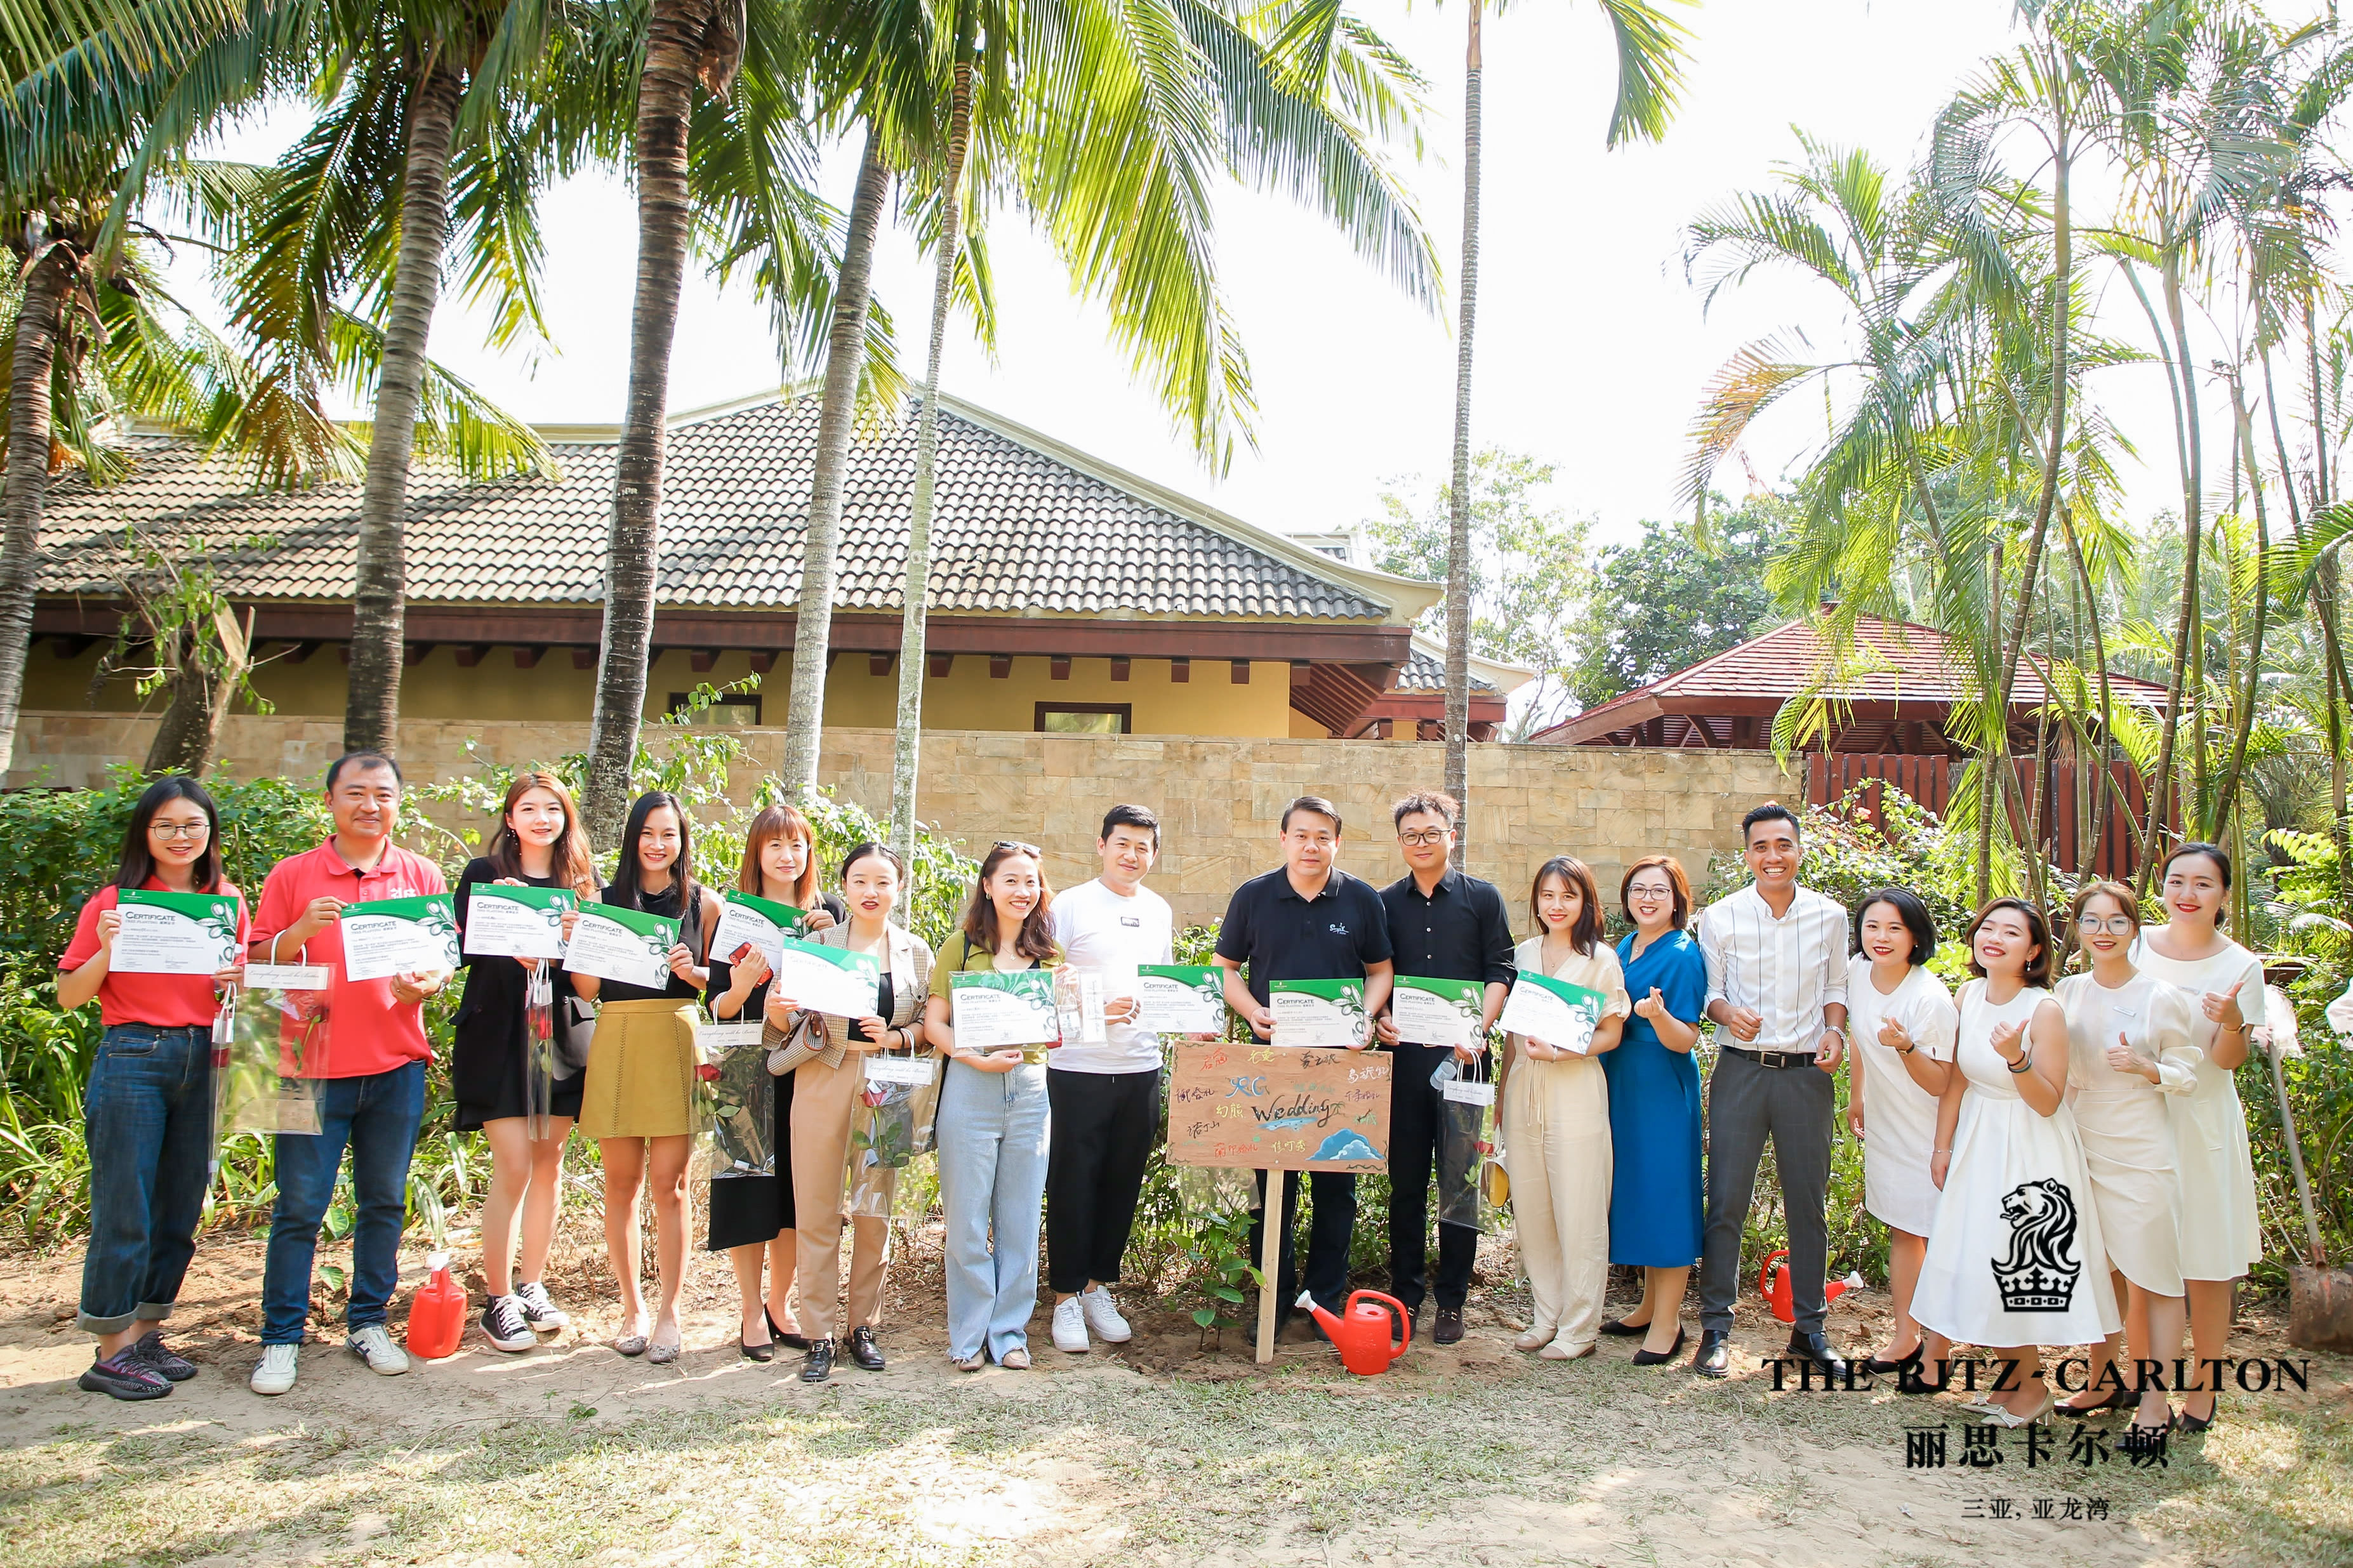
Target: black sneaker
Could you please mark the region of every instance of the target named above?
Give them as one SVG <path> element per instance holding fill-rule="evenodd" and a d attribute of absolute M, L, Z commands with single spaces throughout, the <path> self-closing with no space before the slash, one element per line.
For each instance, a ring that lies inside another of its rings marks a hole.
<path fill-rule="evenodd" d="M 811 1342 L 799 1374 L 801 1381 L 810 1384 L 822 1383 L 829 1378 L 837 1352 L 836 1342 L 829 1337 Z"/>
<path fill-rule="evenodd" d="M 151 1331 L 126 1352 L 140 1363 L 174 1384 L 194 1378 L 198 1370 L 195 1364 L 170 1350 L 164 1343 L 160 1331 Z"/>
<path fill-rule="evenodd" d="M 97 1361 L 79 1377 L 79 1385 L 83 1391 L 105 1393 L 121 1401 L 142 1401 L 164 1397 L 172 1392 L 172 1384 L 162 1374 L 136 1358 L 132 1348 L 128 1347 L 112 1357 Z"/>
<path fill-rule="evenodd" d="M 491 1297 L 480 1319 L 483 1332 L 494 1346 L 503 1352 L 519 1352 L 535 1348 L 539 1342 L 537 1335 L 525 1318 L 522 1305 L 514 1295 Z"/>
<path fill-rule="evenodd" d="M 569 1315 L 552 1302 L 542 1282 L 533 1281 L 518 1285 L 513 1292 L 523 1320 L 537 1332 L 543 1334 L 558 1332 L 570 1325 Z"/>
<path fill-rule="evenodd" d="M 887 1366 L 885 1357 L 879 1348 L 874 1331 L 871 1326 L 860 1325 L 852 1331 L 849 1343 L 849 1356 L 860 1368 L 871 1372 L 881 1372 Z"/>

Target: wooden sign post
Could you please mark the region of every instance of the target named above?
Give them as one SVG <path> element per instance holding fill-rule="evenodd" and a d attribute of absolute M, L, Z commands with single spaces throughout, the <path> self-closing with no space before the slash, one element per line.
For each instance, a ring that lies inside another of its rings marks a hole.
<path fill-rule="evenodd" d="M 1169 1096 L 1167 1161 L 1172 1164 L 1257 1170 L 1266 1174 L 1259 1263 L 1261 1278 L 1256 1360 L 1271 1362 L 1278 1303 L 1275 1286 L 1289 1173 L 1302 1171 L 1364 1173 L 1387 1170 L 1392 1059 L 1382 1052 L 1280 1047 L 1253 1043 L 1179 1043 Z"/>

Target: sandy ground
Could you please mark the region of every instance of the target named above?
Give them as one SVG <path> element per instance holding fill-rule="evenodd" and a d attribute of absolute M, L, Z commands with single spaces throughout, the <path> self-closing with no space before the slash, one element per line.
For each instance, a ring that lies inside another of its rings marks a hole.
<path fill-rule="evenodd" d="M 2031 1471 L 2015 1437 L 1996 1468 L 1961 1468 L 1964 1415 L 1954 1400 L 1774 1393 L 1759 1365 L 1788 1331 L 1745 1300 L 1736 1377 L 1724 1384 L 1626 1364 L 1634 1342 L 1607 1340 L 1593 1361 L 1546 1364 L 1510 1349 L 1523 1300 L 1500 1283 L 1478 1291 L 1461 1346 L 1418 1346 L 1388 1375 L 1357 1380 L 1296 1325 L 1271 1368 L 1255 1367 L 1240 1332 L 1205 1351 L 1191 1323 L 1148 1298 L 1129 1303 L 1140 1332 L 1130 1346 L 1067 1357 L 1050 1349 L 1043 1307 L 1032 1325 L 1036 1372 L 958 1374 L 945 1363 L 935 1234 L 917 1233 L 895 1262 L 882 1374 L 844 1366 L 823 1388 L 800 1384 L 796 1355 L 756 1365 L 735 1352 L 733 1285 L 722 1259 L 697 1256 L 688 1292 L 686 1355 L 663 1368 L 611 1351 L 614 1300 L 593 1215 L 569 1218 L 549 1283 L 575 1326 L 533 1352 L 500 1354 L 472 1327 L 459 1353 L 399 1378 L 375 1377 L 332 1340 L 313 1340 L 295 1393 L 264 1401 L 244 1387 L 258 1351 L 259 1239 L 207 1237 L 170 1332 L 203 1370 L 165 1401 L 128 1405 L 77 1390 L 89 1342 L 71 1324 L 79 1254 L 0 1258 L 0 1543 L 16 1567 L 35 1563 L 459 1562 L 1147 1562 L 1200 1563 L 1951 1563 L 2353 1561 L 2353 1359 L 2315 1357 L 2308 1395 L 2230 1398 L 2215 1435 L 2177 1441 L 2164 1473 L 2065 1464 L 2069 1439 Z M 1885 1298 L 1864 1290 L 1834 1305 L 1833 1339 L 1861 1348 L 1884 1332 Z M 1947 1468 L 1907 1469 L 1904 1428 L 1939 1422 L 1952 1427 Z M 2241 1352 L 2291 1355 L 2269 1317 L 2249 1312 Z M 422 1271 L 421 1250 L 405 1258 L 396 1323 Z M 2107 1519 L 2064 1518 L 2068 1498 L 2106 1500 Z M 471 1236 L 451 1237 L 480 1302 Z M 314 1332 L 340 1315 L 341 1299 L 321 1289 Z M 2018 1519 L 1979 1517 L 2006 1496 Z M 1509 1279 L 1499 1248 L 1482 1275 Z"/>

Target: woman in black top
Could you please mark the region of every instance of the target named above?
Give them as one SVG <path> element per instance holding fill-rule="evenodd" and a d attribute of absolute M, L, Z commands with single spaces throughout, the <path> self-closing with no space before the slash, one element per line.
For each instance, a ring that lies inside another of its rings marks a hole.
<path fill-rule="evenodd" d="M 795 1349 L 807 1348 L 791 1305 L 796 1248 L 789 1121 L 794 1074 L 776 1078 L 772 1174 L 717 1176 L 710 1183 L 708 1250 L 729 1252 L 743 1306 L 738 1348 L 747 1360 L 769 1362 L 777 1339 Z M 802 936 L 832 928 L 847 916 L 839 899 L 820 890 L 812 829 L 804 816 L 789 804 L 763 808 L 749 826 L 737 885 L 741 891 L 803 910 Z M 765 959 L 746 943 L 733 953 L 712 952 L 706 1001 L 712 1017 L 721 1022 L 762 1020 L 771 978 Z M 769 1286 L 762 1290 L 763 1255 L 768 1262 Z"/>
<path fill-rule="evenodd" d="M 552 1304 L 542 1280 L 553 1232 L 565 1144 L 581 1103 L 582 1078 L 577 1072 L 554 1082 L 545 1137 L 530 1139 L 526 1084 L 526 991 L 531 974 L 547 960 L 460 956 L 468 976 L 454 1026 L 450 1064 L 458 1131 L 481 1131 L 491 1148 L 493 1170 L 481 1216 L 484 1268 L 490 1297 L 482 1319 L 483 1332 L 501 1351 L 520 1352 L 536 1345 L 538 1332 L 555 1332 L 569 1324 L 568 1315 Z M 485 883 L 565 889 L 585 899 L 594 895 L 593 860 L 573 798 L 554 773 L 534 771 L 517 775 L 505 794 L 499 830 L 487 856 L 470 860 L 457 886 L 454 910 L 462 931 L 475 888 Z M 521 1286 L 514 1285 L 517 1211 L 521 1210 Z M 556 968 L 557 1028 L 569 993 Z"/>
<path fill-rule="evenodd" d="M 721 913 L 719 897 L 692 879 L 691 823 L 676 796 L 659 790 L 639 797 L 628 815 L 616 881 L 603 890 L 602 902 L 679 921 L 679 940 L 668 952 L 669 982 L 658 990 L 574 973 L 569 979 L 580 995 L 601 1004 L 584 1087 L 580 1130 L 598 1142 L 606 1176 L 605 1221 L 608 1255 L 622 1299 L 623 1321 L 614 1345 L 625 1354 L 647 1353 L 655 1363 L 673 1362 L 682 1347 L 676 1307 L 684 1270 L 688 1210 L 686 1182 L 695 1117 L 697 1003 L 709 982 L 704 948 Z M 650 1328 L 638 1281 L 642 1244 L 637 1198 L 649 1173 L 656 1217 L 660 1303 Z"/>

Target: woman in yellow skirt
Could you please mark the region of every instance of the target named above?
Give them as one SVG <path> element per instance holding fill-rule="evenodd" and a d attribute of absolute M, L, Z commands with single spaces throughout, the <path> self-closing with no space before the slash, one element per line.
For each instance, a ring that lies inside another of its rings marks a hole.
<path fill-rule="evenodd" d="M 675 1361 L 683 1342 L 676 1309 L 684 1268 L 688 1218 L 687 1172 L 691 1156 L 697 1058 L 694 1045 L 695 1004 L 708 983 L 705 949 L 721 913 L 720 898 L 693 880 L 690 821 L 676 796 L 658 790 L 639 797 L 628 815 L 616 880 L 602 892 L 602 902 L 679 921 L 679 942 L 669 951 L 670 982 L 659 990 L 575 973 L 571 982 L 582 997 L 602 1003 L 586 1073 L 579 1130 L 598 1142 L 605 1174 L 605 1225 L 609 1261 L 619 1285 L 623 1316 L 614 1347 L 627 1356 L 646 1353 L 655 1363 Z M 642 1245 L 637 1202 L 650 1168 L 661 1301 L 650 1325 L 638 1283 Z"/>

